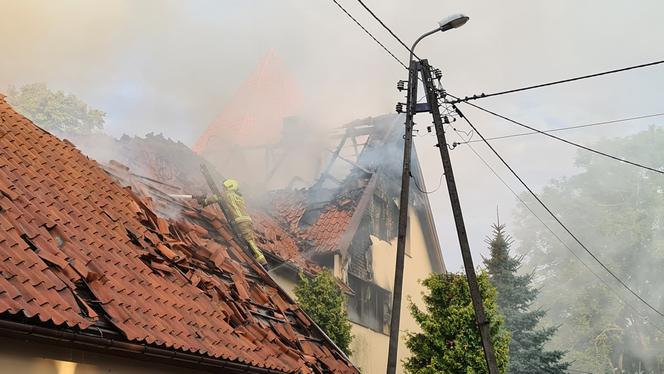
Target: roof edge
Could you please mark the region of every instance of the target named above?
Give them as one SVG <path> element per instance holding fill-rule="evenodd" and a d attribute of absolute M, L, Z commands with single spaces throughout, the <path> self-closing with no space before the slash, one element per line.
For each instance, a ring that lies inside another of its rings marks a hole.
<path fill-rule="evenodd" d="M 8 320 L 0 318 L 0 336 L 11 338 L 28 339 L 45 343 L 61 342 L 66 341 L 69 347 L 89 351 L 93 351 L 104 354 L 139 360 L 148 360 L 179 367 L 196 368 L 201 369 L 201 367 L 227 370 L 228 374 L 246 373 L 250 367 L 252 372 L 264 374 L 283 374 L 284 372 L 272 369 L 257 367 L 246 364 L 240 363 L 174 349 L 161 348 L 150 345 L 124 341 L 120 340 L 89 335 L 76 331 L 58 329 Z"/>

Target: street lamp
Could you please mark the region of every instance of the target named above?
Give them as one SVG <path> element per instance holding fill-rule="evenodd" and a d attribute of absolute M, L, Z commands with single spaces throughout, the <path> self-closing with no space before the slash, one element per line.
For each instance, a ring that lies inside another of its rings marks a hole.
<path fill-rule="evenodd" d="M 401 190 L 399 208 L 399 219 L 392 308 L 387 368 L 386 374 L 396 374 L 399 334 L 399 330 L 403 282 L 408 211 L 409 193 L 410 162 L 412 149 L 413 117 L 417 110 L 417 97 L 418 75 L 423 65 L 426 69 L 427 77 L 424 81 L 431 113 L 434 114 L 434 120 L 438 136 L 444 136 L 442 129 L 439 130 L 441 120 L 437 101 L 431 85 L 431 72 L 427 60 L 421 60 L 415 55 L 414 51 L 418 43 L 424 38 L 437 32 L 443 32 L 463 26 L 470 18 L 462 14 L 457 14 L 441 20 L 438 27 L 422 35 L 415 41 L 410 50 L 409 67 L 409 75 L 407 91 L 406 116 L 404 143 L 404 153 Z M 490 351 L 487 355 L 487 365 L 491 374 L 497 373 L 495 366 L 488 357 L 493 357 L 492 347 L 489 342 L 488 349 L 485 345 L 485 352 Z M 451 163 L 444 161 L 450 159 L 446 153 L 443 161 L 446 177 L 453 177 L 451 169 Z M 458 207 L 458 214 L 455 214 L 455 222 L 462 222 L 460 207 L 458 203 L 458 197 L 454 197 L 453 208 Z M 447 153 L 446 142 L 439 138 L 439 148 Z M 397 111 L 401 112 L 403 108 L 402 104 L 397 104 Z M 472 275 L 474 279 L 474 271 L 471 258 L 470 262 L 471 266 L 469 271 L 473 271 Z M 402 89 L 404 84 L 399 83 L 397 88 Z M 468 247 L 464 229 L 465 244 Z M 448 179 L 448 189 L 452 182 Z M 484 343 L 485 334 L 481 331 Z M 462 245 L 462 254 L 466 253 Z M 467 262 L 464 256 L 464 265 Z M 474 291 L 472 285 L 470 291 Z M 482 322 L 486 318 L 481 318 Z M 412 59 L 416 56 L 417 60 Z M 454 190 L 456 195 L 456 186 Z M 477 291 L 479 296 L 479 287 Z M 457 231 L 459 227 L 457 223 Z"/>
<path fill-rule="evenodd" d="M 424 34 L 417 39 L 413 45 L 410 50 L 410 56 L 409 61 L 413 61 L 414 52 L 416 45 L 424 38 L 437 32 L 443 32 L 463 26 L 469 19 L 469 17 L 463 14 L 457 14 L 445 18 L 439 21 L 439 27 L 428 32 Z"/>

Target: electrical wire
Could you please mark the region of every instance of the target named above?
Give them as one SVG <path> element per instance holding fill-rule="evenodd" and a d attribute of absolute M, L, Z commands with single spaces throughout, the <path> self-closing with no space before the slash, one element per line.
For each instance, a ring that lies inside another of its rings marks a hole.
<path fill-rule="evenodd" d="M 366 10 L 370 13 L 372 17 L 382 25 L 402 46 L 418 60 L 420 60 L 420 59 L 397 35 L 378 17 L 362 0 L 358 0 L 358 1 L 362 6 Z"/>
<path fill-rule="evenodd" d="M 416 187 L 421 193 L 426 194 L 430 194 L 434 193 L 440 189 L 442 185 L 442 179 L 444 175 L 445 174 L 441 174 L 438 185 L 437 187 L 430 191 L 427 191 L 420 187 L 416 179 L 410 171 L 409 173 L 410 177 L 412 178 L 414 183 Z"/>
<path fill-rule="evenodd" d="M 453 104 L 491 97 L 513 93 L 534 89 L 581 80 L 615 73 L 647 67 L 653 66 L 664 63 L 664 60 L 660 60 L 656 61 L 632 66 L 602 72 L 598 73 L 575 77 L 546 83 L 529 86 L 487 94 L 482 93 L 478 95 L 468 96 L 462 99 L 458 98 L 451 102 Z"/>
<path fill-rule="evenodd" d="M 542 132 L 546 133 L 564 131 L 583 128 L 605 125 L 618 123 L 622 123 L 641 119 L 657 117 L 664 116 L 664 112 L 662 113 L 658 113 L 645 115 L 612 120 L 590 123 L 581 125 L 577 125 L 565 127 L 556 128 L 547 130 L 542 130 Z M 526 132 L 506 135 L 486 138 L 488 140 L 497 140 L 531 135 L 539 133 L 534 131 L 532 132 Z M 475 140 L 469 140 L 468 143 L 481 142 L 481 139 L 477 139 Z M 457 144 L 468 144 L 463 142 Z"/>
<path fill-rule="evenodd" d="M 660 174 L 664 174 L 664 171 L 653 168 L 639 163 L 624 159 L 618 157 L 571 141 L 538 129 L 520 122 L 477 105 L 465 102 L 464 104 L 468 105 L 497 117 L 535 132 L 579 148 L 613 160 L 628 164 L 634 166 Z M 454 98 L 455 96 L 448 94 L 450 96 Z M 451 104 L 453 103 L 449 102 L 447 103 Z"/>
<path fill-rule="evenodd" d="M 631 304 L 625 301 L 615 288 L 612 286 L 603 278 L 592 269 L 584 260 L 580 258 L 578 254 L 548 225 L 544 221 L 521 197 L 497 172 L 475 149 L 472 145 L 463 138 L 458 130 L 455 131 L 460 139 L 464 140 L 461 144 L 466 144 L 471 151 L 512 194 L 553 236 L 558 241 L 597 279 L 613 294 L 622 305 L 627 307 L 634 311 L 637 315 L 639 317 L 643 319 L 645 318 L 639 310 Z M 654 324 L 653 326 L 661 332 L 664 332 L 661 328 Z"/>
<path fill-rule="evenodd" d="M 486 139 L 462 112 L 454 104 L 454 107 L 457 112 L 468 124 L 498 158 L 526 189 L 529 193 L 565 231 L 578 244 L 606 271 L 623 287 L 650 309 L 663 318 L 664 314 L 653 306 L 630 287 L 608 267 L 584 244 L 567 227 L 534 192 L 516 172 Z"/>
<path fill-rule="evenodd" d="M 453 107 L 461 117 L 463 117 L 466 121 L 494 153 L 529 192 L 577 243 L 614 278 L 626 289 L 657 314 L 664 317 L 662 313 L 642 298 L 628 286 L 597 258 L 553 213 L 525 183 L 507 163 L 495 150 L 460 111 L 456 106 Z M 537 88 L 589 78 L 633 69 L 664 63 L 664 60 L 646 64 L 574 78 L 511 90 L 482 96 L 483 97 L 494 96 Z M 542 133 L 562 141 L 611 158 L 650 170 L 664 174 L 664 172 L 618 158 L 577 144 L 554 136 L 522 124 L 517 123 L 538 133 Z M 407 70 L 409 68 L 380 42 L 347 11 L 335 0 L 331 0 L 394 59 Z M 370 12 L 374 18 L 378 20 L 407 50 L 411 50 L 360 0 L 358 0 L 364 8 Z M 486 111 L 512 122 L 517 122 L 466 102 L 472 98 L 467 98 L 463 100 L 455 97 L 456 102 L 463 102 L 467 104 Z M 422 193 L 431 193 L 436 191 L 429 192 L 423 191 L 415 181 L 416 186 Z M 442 174 L 441 176 L 441 186 L 442 184 Z M 436 190 L 441 187 L 439 185 Z"/>
<path fill-rule="evenodd" d="M 384 45 L 379 41 L 354 17 L 340 4 L 335 0 L 331 0 L 351 19 L 368 35 L 379 45 L 395 60 L 402 66 L 406 69 L 409 68 L 398 58 Z"/>

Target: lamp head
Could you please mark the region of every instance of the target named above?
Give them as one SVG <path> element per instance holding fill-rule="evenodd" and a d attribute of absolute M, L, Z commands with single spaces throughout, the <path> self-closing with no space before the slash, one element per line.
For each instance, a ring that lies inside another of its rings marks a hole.
<path fill-rule="evenodd" d="M 468 16 L 461 14 L 456 14 L 451 16 L 447 17 L 439 22 L 440 28 L 439 26 L 440 31 L 446 31 L 452 29 L 458 28 L 462 26 L 469 20 Z"/>

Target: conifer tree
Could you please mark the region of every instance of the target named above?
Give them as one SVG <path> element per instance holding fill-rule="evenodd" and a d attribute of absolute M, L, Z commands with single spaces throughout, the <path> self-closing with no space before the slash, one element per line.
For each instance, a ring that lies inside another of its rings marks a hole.
<path fill-rule="evenodd" d="M 480 374 L 487 373 L 486 362 L 472 304 L 468 283 L 465 274 L 447 273 L 443 274 L 432 274 L 422 282 L 428 291 L 424 296 L 424 309 L 410 302 L 411 313 L 421 329 L 421 332 L 409 333 L 406 344 L 412 354 L 403 362 L 406 372 L 412 374 Z M 508 360 L 509 333 L 504 329 L 502 316 L 499 314 L 496 302 L 496 289 L 491 285 L 487 272 L 481 272 L 477 279 L 489 326 L 491 341 L 500 373 L 505 373 Z"/>
<path fill-rule="evenodd" d="M 546 351 L 544 346 L 556 332 L 557 328 L 537 328 L 538 323 L 545 313 L 542 309 L 531 310 L 532 305 L 537 296 L 539 291 L 531 286 L 532 274 L 516 275 L 522 259 L 510 256 L 511 238 L 506 234 L 504 225 L 496 224 L 493 228 L 493 237 L 487 240 L 491 252 L 490 258 L 484 260 L 491 281 L 497 291 L 497 302 L 499 310 L 505 318 L 505 327 L 511 334 L 511 341 L 509 347 L 510 358 L 508 365 L 508 373 L 512 374 L 541 373 L 565 373 L 570 364 L 562 360 L 564 352 L 560 351 Z"/>

